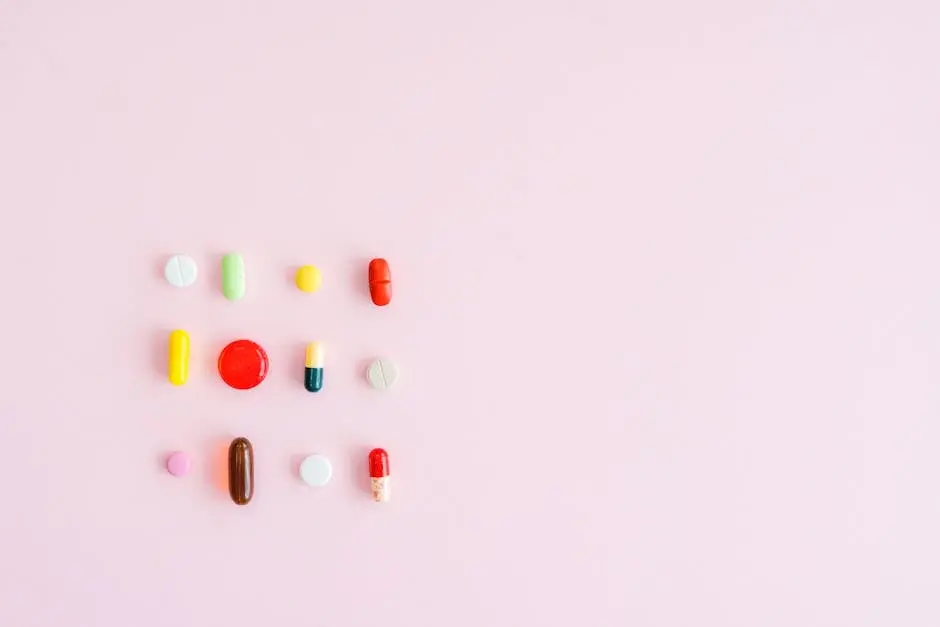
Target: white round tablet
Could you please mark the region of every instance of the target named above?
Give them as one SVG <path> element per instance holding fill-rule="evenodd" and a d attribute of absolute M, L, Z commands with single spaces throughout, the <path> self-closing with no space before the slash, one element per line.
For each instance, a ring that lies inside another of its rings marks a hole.
<path fill-rule="evenodd" d="M 174 255 L 168 259 L 164 269 L 164 275 L 167 281 L 172 285 L 176 287 L 186 287 L 191 285 L 197 280 L 198 271 L 196 262 L 190 257 L 186 255 Z"/>
<path fill-rule="evenodd" d="M 312 487 L 320 487 L 324 486 L 330 481 L 332 474 L 332 465 L 327 457 L 320 455 L 310 455 L 301 462 L 299 473 L 303 482 Z"/>
<path fill-rule="evenodd" d="M 372 387 L 378 389 L 384 389 L 391 388 L 396 382 L 399 376 L 399 371 L 397 365 L 391 360 L 387 358 L 380 358 L 373 361 L 369 366 L 366 373 L 367 379 Z"/>

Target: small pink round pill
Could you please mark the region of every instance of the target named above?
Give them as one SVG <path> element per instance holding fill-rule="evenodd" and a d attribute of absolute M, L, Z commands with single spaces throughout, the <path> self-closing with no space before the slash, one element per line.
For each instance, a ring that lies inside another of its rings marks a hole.
<path fill-rule="evenodd" d="M 166 463 L 167 470 L 171 475 L 179 477 L 184 476 L 189 472 L 190 466 L 190 458 L 186 453 L 177 451 L 168 456 Z"/>

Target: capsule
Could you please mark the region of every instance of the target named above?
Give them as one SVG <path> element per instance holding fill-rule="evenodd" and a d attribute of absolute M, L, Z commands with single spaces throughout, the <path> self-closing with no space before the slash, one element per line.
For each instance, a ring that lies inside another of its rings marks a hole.
<path fill-rule="evenodd" d="M 373 303 L 378 306 L 384 306 L 389 304 L 392 296 L 392 290 L 390 270 L 388 263 L 385 259 L 379 258 L 370 260 L 368 277 L 370 294 Z"/>
<path fill-rule="evenodd" d="M 254 478 L 253 467 L 254 463 L 253 456 L 253 449 L 250 441 L 243 437 L 239 437 L 232 441 L 229 448 L 228 461 L 228 477 L 230 498 L 238 505 L 244 505 L 250 502 L 253 496 Z"/>
<path fill-rule="evenodd" d="M 372 497 L 375 502 L 385 502 L 389 500 L 390 496 L 390 478 L 388 454 L 384 449 L 376 448 L 369 453 L 369 469 L 371 480 Z"/>
<path fill-rule="evenodd" d="M 170 382 L 175 385 L 181 385 L 185 384 L 188 378 L 188 371 L 190 348 L 190 338 L 186 331 L 182 330 L 175 330 L 171 332 L 169 339 L 168 362 L 168 377 Z"/>
<path fill-rule="evenodd" d="M 321 390 L 323 385 L 324 350 L 322 344 L 314 342 L 307 345 L 305 356 L 305 362 L 304 385 L 306 390 L 310 392 L 317 392 Z"/>
<path fill-rule="evenodd" d="M 244 297 L 246 289 L 245 271 L 243 258 L 240 254 L 234 253 L 226 254 L 222 259 L 222 291 L 224 296 L 231 301 L 235 301 Z"/>

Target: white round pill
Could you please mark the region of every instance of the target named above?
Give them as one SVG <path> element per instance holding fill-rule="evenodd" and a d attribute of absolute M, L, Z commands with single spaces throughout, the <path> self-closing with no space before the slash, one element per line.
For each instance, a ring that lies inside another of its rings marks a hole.
<path fill-rule="evenodd" d="M 299 473 L 303 482 L 312 487 L 320 487 L 324 486 L 330 481 L 332 474 L 332 465 L 327 457 L 320 455 L 310 455 L 301 462 Z"/>
<path fill-rule="evenodd" d="M 367 379 L 373 388 L 380 389 L 384 389 L 391 388 L 396 382 L 399 375 L 399 371 L 397 366 L 394 362 L 387 358 L 380 358 L 373 361 L 369 366 L 366 373 Z"/>
<path fill-rule="evenodd" d="M 176 287 L 186 287 L 191 285 L 196 281 L 198 272 L 197 265 L 195 261 L 190 257 L 186 255 L 174 255 L 168 259 L 164 269 L 164 275 L 167 281 L 172 285 Z"/>

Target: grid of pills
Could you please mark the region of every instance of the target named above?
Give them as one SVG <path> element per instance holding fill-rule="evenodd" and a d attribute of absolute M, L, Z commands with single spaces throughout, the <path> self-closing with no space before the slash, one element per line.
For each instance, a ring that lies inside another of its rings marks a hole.
<path fill-rule="evenodd" d="M 219 377 L 230 387 L 241 390 L 249 390 L 261 384 L 269 373 L 269 358 L 263 347 L 251 339 L 239 338 L 228 343 L 221 351 L 217 363 Z M 250 503 L 254 494 L 254 447 L 246 437 L 236 437 L 229 445 L 227 460 L 228 489 L 231 500 L 239 506 Z M 168 336 L 167 380 L 174 386 L 185 385 L 189 377 L 190 337 L 184 329 L 175 329 Z M 375 502 L 387 502 L 390 497 L 390 478 L 388 453 L 382 447 L 369 451 L 363 467 L 369 471 L 372 497 Z M 221 260 L 221 292 L 229 300 L 238 301 L 246 294 L 245 261 L 239 253 L 228 253 Z M 369 293 L 373 304 L 380 307 L 388 306 L 392 298 L 392 282 L 389 264 L 384 258 L 371 259 L 363 278 L 368 281 Z M 309 393 L 318 393 L 324 388 L 325 347 L 319 342 L 310 342 L 305 348 L 303 386 Z M 170 257 L 164 267 L 164 277 L 171 286 L 182 288 L 194 285 L 199 275 L 197 262 L 188 255 L 178 254 Z M 299 478 L 310 487 L 322 487 L 328 484 L 333 474 L 332 463 L 322 454 L 312 454 L 304 458 L 299 467 Z M 365 371 L 366 380 L 375 389 L 384 390 L 393 387 L 399 378 L 399 369 L 393 360 L 383 357 L 374 360 Z M 295 280 L 297 289 L 310 293 L 317 291 L 323 282 L 320 270 L 311 264 L 297 269 Z M 186 477 L 193 463 L 186 451 L 174 451 L 166 457 L 166 471 L 174 477 Z"/>

